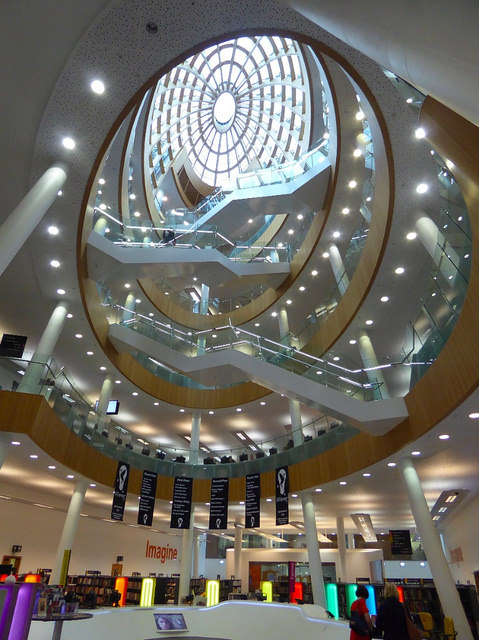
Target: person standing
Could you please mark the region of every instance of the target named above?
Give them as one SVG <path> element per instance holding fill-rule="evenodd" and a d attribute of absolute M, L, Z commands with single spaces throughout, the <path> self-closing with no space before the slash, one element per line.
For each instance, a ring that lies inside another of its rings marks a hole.
<path fill-rule="evenodd" d="M 364 585 L 359 585 L 356 590 L 356 595 L 357 599 L 351 604 L 351 620 L 354 625 L 349 624 L 351 629 L 350 636 L 350 640 L 365 640 L 365 638 L 370 638 L 372 633 L 372 624 L 366 602 L 366 600 L 369 596 L 369 593 L 367 589 Z"/>
<path fill-rule="evenodd" d="M 408 614 L 405 608 L 399 601 L 399 594 L 396 585 L 392 583 L 386 583 L 384 591 L 384 601 L 380 604 L 375 625 L 375 636 L 382 633 L 384 640 L 408 640 L 409 636 L 407 627 L 406 618 Z"/>

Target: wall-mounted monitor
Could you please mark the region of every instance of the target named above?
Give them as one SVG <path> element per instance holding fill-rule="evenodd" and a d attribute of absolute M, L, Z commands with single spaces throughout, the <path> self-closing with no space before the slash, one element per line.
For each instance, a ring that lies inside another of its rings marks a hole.
<path fill-rule="evenodd" d="M 108 404 L 106 414 L 109 415 L 117 415 L 119 411 L 119 401 L 114 400 L 110 400 Z M 96 401 L 95 406 L 95 411 L 99 410 L 98 409 L 98 401 Z"/>
<path fill-rule="evenodd" d="M 166 632 L 172 632 L 170 631 L 178 632 L 187 631 L 188 629 L 183 613 L 156 613 L 152 615 L 154 615 L 157 631 L 161 633 Z"/>

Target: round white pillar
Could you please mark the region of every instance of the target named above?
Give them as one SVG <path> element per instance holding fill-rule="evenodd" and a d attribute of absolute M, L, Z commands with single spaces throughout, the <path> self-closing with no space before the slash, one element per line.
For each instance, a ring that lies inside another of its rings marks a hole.
<path fill-rule="evenodd" d="M 411 508 L 415 521 L 434 581 L 435 586 L 440 600 L 444 615 L 452 618 L 459 638 L 463 640 L 472 640 L 472 633 L 459 597 L 455 584 L 442 548 L 439 536 L 432 519 L 420 482 L 417 472 L 410 458 L 400 459 L 400 467 L 407 492 Z"/>
<path fill-rule="evenodd" d="M 46 364 L 50 358 L 63 329 L 67 314 L 68 306 L 68 302 L 64 301 L 60 301 L 54 310 L 40 339 L 32 357 L 32 361 L 28 366 L 18 388 L 18 391 L 29 393 L 36 393 L 38 390 L 38 386 L 45 369 L 44 364 Z"/>
<path fill-rule="evenodd" d="M 234 535 L 234 573 L 235 579 L 240 579 L 241 573 L 242 546 L 243 528 L 236 525 Z"/>
<path fill-rule="evenodd" d="M 459 264 L 460 260 L 456 251 L 445 238 L 435 223 L 427 216 L 423 216 L 416 221 L 415 226 L 416 231 L 421 242 L 431 257 L 441 273 L 449 284 L 453 283 L 458 273 L 457 268 Z"/>
<path fill-rule="evenodd" d="M 337 534 L 338 553 L 339 561 L 339 574 L 337 577 L 337 581 L 347 582 L 348 578 L 347 557 L 346 544 L 346 540 L 344 524 L 344 518 L 340 516 L 336 518 Z"/>
<path fill-rule="evenodd" d="M 64 554 L 65 550 L 72 550 L 80 516 L 88 484 L 88 480 L 80 476 L 76 482 L 66 517 L 63 530 L 58 547 L 54 568 L 50 580 L 50 584 L 54 585 L 58 584 L 61 576 L 61 572 Z"/>
<path fill-rule="evenodd" d="M 189 457 L 189 464 L 198 464 L 199 452 L 200 431 L 201 423 L 201 411 L 195 411 L 192 416 L 191 432 L 190 436 Z"/>
<path fill-rule="evenodd" d="M 3 223 L 0 227 L 0 277 L 53 203 L 67 176 L 67 169 L 65 165 L 58 164 L 49 168 L 41 177 Z"/>
<path fill-rule="evenodd" d="M 329 259 L 340 294 L 343 296 L 346 290 L 349 285 L 349 279 L 346 273 L 343 261 L 338 248 L 335 244 L 331 244 L 328 248 Z"/>
<path fill-rule="evenodd" d="M 106 218 L 102 216 L 97 219 L 97 221 L 94 226 L 93 231 L 94 231 L 100 235 L 104 236 L 106 231 L 107 226 L 107 222 Z"/>
<path fill-rule="evenodd" d="M 182 604 L 182 599 L 189 595 L 190 591 L 190 586 L 192 563 L 192 549 L 194 526 L 194 504 L 192 504 L 191 509 L 190 528 L 183 530 L 180 570 L 179 593 L 179 604 Z"/>
<path fill-rule="evenodd" d="M 365 369 L 380 366 L 376 356 L 370 337 L 365 330 L 360 330 L 358 333 L 358 338 L 357 342 L 363 364 Z M 374 397 L 386 399 L 391 398 L 383 375 L 381 369 L 375 369 L 371 371 L 367 370 L 366 372 L 368 379 L 371 384 L 379 384 L 378 388 L 374 390 Z"/>
<path fill-rule="evenodd" d="M 300 493 L 302 505 L 306 539 L 311 579 L 313 599 L 313 603 L 326 608 L 326 601 L 323 576 L 320 553 L 312 494 L 311 490 L 305 490 Z"/>

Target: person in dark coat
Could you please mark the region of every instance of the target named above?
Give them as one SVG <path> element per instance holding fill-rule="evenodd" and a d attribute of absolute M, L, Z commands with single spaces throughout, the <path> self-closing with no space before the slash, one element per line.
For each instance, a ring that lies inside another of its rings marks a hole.
<path fill-rule="evenodd" d="M 374 637 L 381 637 L 382 633 L 384 640 L 409 640 L 409 638 L 406 621 L 406 615 L 408 615 L 405 608 L 399 601 L 399 594 L 396 585 L 392 583 L 386 583 L 384 593 L 384 601 L 380 604 L 376 620 L 374 632 Z"/>

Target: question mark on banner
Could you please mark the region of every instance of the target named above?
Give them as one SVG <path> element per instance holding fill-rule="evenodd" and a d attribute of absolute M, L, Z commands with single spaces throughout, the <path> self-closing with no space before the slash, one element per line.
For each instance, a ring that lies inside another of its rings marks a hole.
<path fill-rule="evenodd" d="M 221 524 L 221 519 L 219 518 L 216 519 L 216 524 L 217 528 L 220 528 Z"/>
<path fill-rule="evenodd" d="M 143 516 L 143 521 L 145 525 L 146 525 L 148 518 L 148 514 L 145 513 Z"/>
<path fill-rule="evenodd" d="M 181 518 L 180 516 L 178 519 L 178 527 L 181 528 L 182 528 L 183 520 L 182 516 Z"/>
<path fill-rule="evenodd" d="M 255 518 L 256 517 L 252 516 L 250 518 L 250 527 L 254 527 L 255 525 Z"/>

